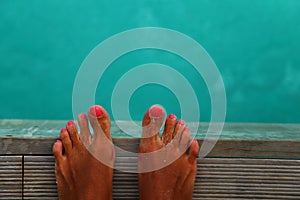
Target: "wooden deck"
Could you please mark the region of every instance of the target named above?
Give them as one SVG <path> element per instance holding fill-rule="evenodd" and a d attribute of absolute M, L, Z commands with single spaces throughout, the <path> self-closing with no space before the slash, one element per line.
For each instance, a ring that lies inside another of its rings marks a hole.
<path fill-rule="evenodd" d="M 194 194 L 194 199 L 300 199 L 300 125 L 294 124 L 226 124 L 222 134 L 216 145 L 206 158 L 198 158 L 198 171 Z M 65 125 L 64 121 L 7 121 L 0 121 L 0 199 L 29 199 L 57 199 L 57 191 L 54 173 L 54 158 L 51 151 L 52 146 L 59 133 L 59 129 Z M 137 174 L 121 172 L 123 171 L 115 171 L 113 193 L 115 199 L 138 199 L 138 193 Z M 114 143 L 119 147 L 133 152 L 137 151 L 139 140 L 135 138 L 130 138 L 122 133 L 113 122 L 112 127 L 112 133 L 118 137 L 114 138 Z M 122 169 L 136 169 L 137 158 L 117 152 L 117 159 L 115 165 Z M 199 129 L 198 140 L 202 144 L 207 124 L 203 123 Z"/>

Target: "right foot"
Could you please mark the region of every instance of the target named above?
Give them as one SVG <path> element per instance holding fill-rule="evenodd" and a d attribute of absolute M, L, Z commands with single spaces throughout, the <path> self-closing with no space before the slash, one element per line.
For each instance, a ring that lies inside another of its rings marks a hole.
<path fill-rule="evenodd" d="M 111 141 L 110 130 L 110 121 L 107 113 L 101 106 L 92 106 L 89 111 L 89 119 L 94 131 L 94 135 L 92 138 L 88 125 L 88 121 L 86 115 L 82 114 L 78 116 L 78 121 L 80 128 L 80 137 L 78 134 L 76 125 L 72 121 L 68 122 L 67 127 L 62 129 L 60 136 L 61 140 L 56 141 L 53 147 L 53 152 L 56 159 L 56 179 L 57 181 L 59 200 L 112 200 L 112 185 L 113 167 L 115 156 L 113 145 Z"/>
<path fill-rule="evenodd" d="M 143 122 L 143 136 L 140 141 L 139 152 L 139 182 L 140 200 L 191 200 L 193 192 L 197 168 L 196 159 L 199 152 L 199 146 L 197 140 L 195 139 L 190 142 L 190 147 L 188 148 L 190 137 L 190 130 L 185 127 L 184 121 L 180 120 L 176 123 L 176 116 L 171 114 L 166 121 L 164 131 L 162 137 L 159 136 L 159 131 L 164 119 L 165 112 L 160 106 L 152 106 L 145 114 Z M 171 160 L 173 162 L 166 163 Z"/>

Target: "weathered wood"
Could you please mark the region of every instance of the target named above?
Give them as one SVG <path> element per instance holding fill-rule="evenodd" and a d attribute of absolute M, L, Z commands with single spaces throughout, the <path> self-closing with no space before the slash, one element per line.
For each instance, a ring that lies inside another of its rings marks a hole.
<path fill-rule="evenodd" d="M 288 140 L 250 140 L 228 139 L 219 139 L 216 144 L 212 150 L 208 155 L 210 157 L 245 157 L 268 158 L 275 158 L 298 159 L 300 158 L 300 140 L 294 140 L 296 141 Z M 19 154 L 25 154 L 23 155 L 32 154 L 45 154 L 52 155 L 52 147 L 56 139 L 57 138 L 26 138 L 4 137 L 0 137 L 0 155 Z M 137 152 L 139 141 L 139 139 L 115 138 L 113 141 L 116 146 L 124 150 L 131 152 Z M 128 156 L 129 154 L 117 150 L 117 154 L 120 156 Z M 198 139 L 198 140 L 201 145 L 204 139 Z"/>
<path fill-rule="evenodd" d="M 300 199 L 300 160 L 263 159 L 213 158 L 207 158 L 203 159 L 198 159 L 198 171 L 195 186 L 194 199 L 242 199 Z M 51 156 L 25 156 L 24 159 L 24 199 L 57 199 L 56 187 L 54 173 L 54 158 Z M 125 170 L 136 168 L 136 158 L 118 157 L 115 164 L 120 169 L 114 173 L 113 184 L 113 191 L 114 199 L 131 199 L 129 200 L 139 199 L 138 192 L 138 183 L 137 174 L 122 172 Z"/>
<path fill-rule="evenodd" d="M 13 200 L 22 199 L 22 156 L 0 156 L 0 199 L 7 199 L 7 200 L 11 199 Z"/>
<path fill-rule="evenodd" d="M 54 157 L 50 156 L 34 156 L 32 157 L 24 156 L 24 192 L 23 199 L 57 199 L 57 191 L 55 175 L 55 166 Z"/>

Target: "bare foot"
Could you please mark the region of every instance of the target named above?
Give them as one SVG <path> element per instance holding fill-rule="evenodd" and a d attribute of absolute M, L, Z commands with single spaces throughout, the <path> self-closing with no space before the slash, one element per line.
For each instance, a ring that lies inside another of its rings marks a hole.
<path fill-rule="evenodd" d="M 152 106 L 146 113 L 143 120 L 143 138 L 141 138 L 139 149 L 139 182 L 140 200 L 191 200 L 193 192 L 195 179 L 197 168 L 196 161 L 199 151 L 199 146 L 197 140 L 192 140 L 188 149 L 190 137 L 190 130 L 185 127 L 185 121 L 180 120 L 176 123 L 176 116 L 171 114 L 168 117 L 165 123 L 164 131 L 162 137 L 159 136 L 159 130 L 164 120 L 165 112 L 160 106 Z M 150 169 L 156 169 L 154 171 Z"/>
<path fill-rule="evenodd" d="M 94 136 L 91 135 L 88 125 L 88 121 L 86 115 L 82 114 L 78 116 L 78 121 L 80 128 L 80 135 L 78 135 L 77 128 L 73 121 L 68 122 L 67 127 L 62 129 L 60 136 L 61 140 L 57 140 L 53 147 L 53 152 L 56 159 L 56 177 L 58 188 L 59 200 L 112 200 L 112 180 L 113 172 L 112 168 L 115 160 L 115 154 L 113 146 L 111 142 L 110 129 L 110 120 L 106 111 L 101 106 L 94 106 L 90 108 L 88 116 L 94 131 Z M 99 161 L 99 159 L 105 160 L 105 164 Z"/>

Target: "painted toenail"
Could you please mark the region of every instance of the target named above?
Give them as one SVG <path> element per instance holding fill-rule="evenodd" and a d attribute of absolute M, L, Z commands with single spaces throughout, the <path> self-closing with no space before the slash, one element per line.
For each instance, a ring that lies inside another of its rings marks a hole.
<path fill-rule="evenodd" d="M 167 117 L 170 119 L 175 119 L 177 117 L 173 114 L 171 114 Z"/>
<path fill-rule="evenodd" d="M 191 154 L 197 157 L 199 153 L 199 148 L 198 144 L 197 139 L 193 139 L 190 144 L 190 146 L 191 146 L 195 147 L 189 150 L 191 150 Z"/>
<path fill-rule="evenodd" d="M 190 130 L 187 126 L 184 130 L 188 132 L 189 130 L 190 132 Z"/>
<path fill-rule="evenodd" d="M 56 143 L 61 143 L 61 140 L 56 140 Z"/>
<path fill-rule="evenodd" d="M 184 125 L 186 123 L 182 120 L 179 120 L 178 123 L 180 125 Z"/>
<path fill-rule="evenodd" d="M 61 131 L 61 133 L 66 131 L 66 128 L 62 128 Z"/>
<path fill-rule="evenodd" d="M 75 124 L 74 123 L 73 121 L 68 121 L 67 126 L 71 126 Z"/>
<path fill-rule="evenodd" d="M 86 117 L 87 116 L 83 113 L 79 115 L 80 118 L 85 119 Z"/>
<path fill-rule="evenodd" d="M 101 117 L 103 114 L 103 113 L 100 107 L 98 106 L 93 106 L 91 110 L 91 114 L 92 114 L 97 117 Z"/>
<path fill-rule="evenodd" d="M 149 111 L 150 117 L 161 117 L 163 112 L 163 109 L 159 106 L 152 106 Z"/>

